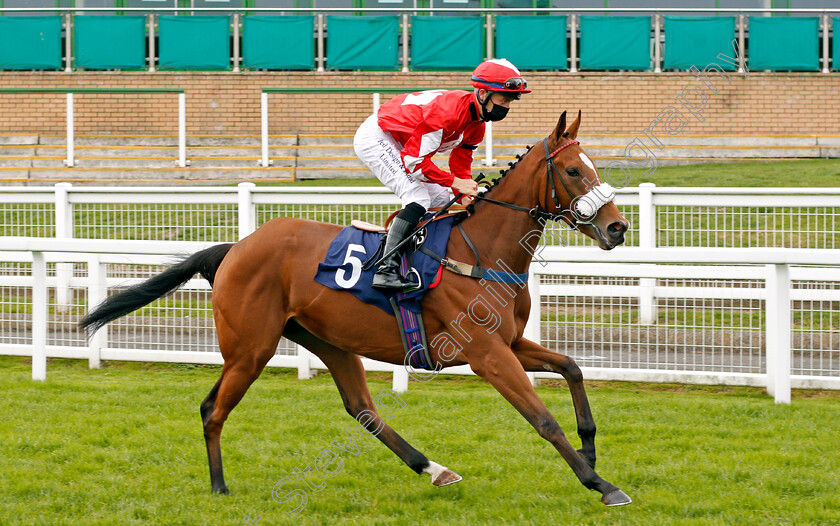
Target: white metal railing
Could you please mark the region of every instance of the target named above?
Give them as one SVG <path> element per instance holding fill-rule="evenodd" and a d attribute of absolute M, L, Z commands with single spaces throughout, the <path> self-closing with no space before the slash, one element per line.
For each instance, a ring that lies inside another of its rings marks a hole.
<path fill-rule="evenodd" d="M 0 216 L 7 219 L 0 225 L 3 235 L 41 236 L 61 242 L 77 237 L 89 239 L 179 239 L 209 243 L 239 240 L 267 220 L 282 214 L 344 224 L 361 216 L 379 223 L 400 204 L 386 188 L 336 187 L 257 187 L 248 182 L 235 187 L 76 187 L 63 182 L 53 187 L 0 187 Z M 670 331 L 700 334 L 694 338 L 730 338 L 734 328 L 697 323 L 674 323 L 676 301 L 695 302 L 683 315 L 697 317 L 727 309 L 766 318 L 769 314 L 749 303 L 767 301 L 762 290 L 767 278 L 762 268 L 722 266 L 723 260 L 711 267 L 663 265 L 662 252 L 651 263 L 610 266 L 604 262 L 631 254 L 625 246 L 608 253 L 598 251 L 600 265 L 575 265 L 566 256 L 555 251 L 552 231 L 535 255 L 534 271 L 545 311 L 591 310 L 593 301 L 600 305 L 585 316 L 598 317 L 615 310 L 637 310 L 639 319 L 632 324 L 567 321 L 566 326 L 601 330 L 605 335 L 588 343 L 577 337 L 546 335 L 543 342 L 557 350 L 588 349 L 595 345 L 631 349 L 621 331 L 644 332 L 643 338 L 671 338 Z M 753 247 L 741 263 L 755 265 L 763 247 L 781 246 L 830 249 L 840 248 L 840 188 L 661 188 L 645 183 L 639 187 L 619 189 L 616 202 L 633 223 L 627 244 L 650 250 L 658 245 L 691 247 L 687 253 L 695 254 L 722 243 L 731 247 Z M 808 270 L 792 267 L 789 279 L 809 286 L 793 284 L 790 301 L 803 304 L 793 315 L 825 320 L 822 327 L 792 328 L 799 343 L 793 351 L 797 355 L 811 354 L 813 365 L 795 365 L 797 386 L 827 387 L 840 372 L 840 328 L 836 272 Z M 619 353 L 604 362 L 591 359 L 591 351 L 576 355 L 592 374 L 628 379 L 734 382 L 761 385 L 766 362 L 753 356 L 766 346 L 764 341 L 734 343 L 730 352 L 746 365 L 723 370 L 713 363 L 720 348 L 701 343 L 683 346 L 696 356 L 682 364 L 666 360 L 627 358 Z M 50 286 L 55 290 L 55 310 L 50 326 L 62 325 L 67 337 L 50 337 L 62 352 L 85 343 L 72 330 L 73 294 L 88 286 L 72 262 L 50 259 Z M 184 341 L 180 352 L 194 353 L 197 347 L 216 361 L 211 324 L 203 328 L 206 338 Z M 585 287 L 555 282 L 559 275 L 594 276 Z M 18 283 L 31 269 L 8 270 L 2 284 Z M 139 277 L 128 275 L 107 277 L 109 287 Z M 761 321 L 740 327 L 741 334 L 756 335 Z M 665 281 L 693 278 L 711 280 L 720 275 L 713 288 L 707 283 Z M 702 302 L 742 302 L 741 307 L 721 304 L 712 309 Z M 195 279 L 194 293 L 207 294 L 206 284 Z M 165 262 L 157 257 L 137 262 L 152 266 Z M 125 260 L 104 258 L 100 265 L 115 265 Z M 93 265 L 87 271 L 104 276 L 104 269 Z M 634 281 L 616 285 L 616 278 L 630 276 Z M 652 343 L 652 353 L 672 343 Z M 197 311 L 190 315 L 193 321 L 210 314 Z M 572 297 L 559 306 L 557 294 Z M 615 294 L 631 307 L 616 305 Z M 111 331 L 130 331 L 130 325 L 119 326 Z M 697 363 L 696 355 L 706 356 L 710 362 Z M 120 340 L 130 341 L 134 336 L 119 333 Z M 86 255 L 75 264 L 89 265 Z M 561 267 L 550 262 L 567 258 Z M 828 302 L 822 308 L 812 302 L 817 300 Z M 808 380 L 809 373 L 818 375 L 818 380 Z M 185 253 L 200 245 L 186 245 Z M 97 293 L 91 292 L 88 300 L 91 304 Z M 699 231 L 705 235 L 686 240 Z M 4 324 L 0 308 L 0 333 Z M 831 252 L 840 262 L 840 251 Z M 579 245 L 579 237 L 567 240 Z M 162 339 L 166 330 L 156 329 Z M 193 360 L 202 355 L 188 354 Z"/>
<path fill-rule="evenodd" d="M 261 93 L 260 105 L 261 125 L 261 155 L 257 162 L 260 167 L 268 167 L 274 164 L 269 155 L 269 94 L 274 93 L 334 93 L 338 94 L 357 93 L 370 93 L 372 97 L 372 112 L 377 112 L 380 106 L 381 93 L 407 93 L 417 91 L 435 89 L 452 89 L 450 88 L 409 87 L 399 88 L 380 87 L 370 88 L 337 88 L 309 87 L 303 88 L 297 87 L 295 88 L 262 88 Z M 483 161 L 485 167 L 495 166 L 496 162 L 493 156 L 493 123 L 488 121 L 485 125 L 485 135 L 483 141 L 485 148 L 485 157 Z"/>
<path fill-rule="evenodd" d="M 76 167 L 75 150 L 75 127 L 74 94 L 132 94 L 165 93 L 177 94 L 178 98 L 178 157 L 175 163 L 181 168 L 185 167 L 190 163 L 186 159 L 186 102 L 184 89 L 152 88 L 147 89 L 121 88 L 106 89 L 98 88 L 0 88 L 0 94 L 27 93 L 66 93 L 66 157 L 63 164 L 68 167 Z"/>
<path fill-rule="evenodd" d="M 627 247 L 608 252 L 587 248 L 570 249 L 548 248 L 541 255 L 546 266 L 532 265 L 531 294 L 535 298 L 571 293 L 577 295 L 598 295 L 592 288 L 571 292 L 555 285 L 540 284 L 539 277 L 575 274 L 649 278 L 710 275 L 720 279 L 749 278 L 761 281 L 764 287 L 717 289 L 700 287 L 695 289 L 656 287 L 655 295 L 707 298 L 711 295 L 746 298 L 764 303 L 764 371 L 753 373 L 699 370 L 686 366 L 676 369 L 596 367 L 583 366 L 588 378 L 645 381 L 675 381 L 689 383 L 714 383 L 765 386 L 778 403 L 790 403 L 790 386 L 840 389 L 840 371 L 824 376 L 793 375 L 791 371 L 791 305 L 801 294 L 791 288 L 792 280 L 832 280 L 837 286 L 822 292 L 823 300 L 840 304 L 840 261 L 837 250 L 769 249 L 643 248 Z M 31 323 L 31 336 L 11 344 L 0 339 L 0 353 L 33 356 L 33 379 L 45 379 L 47 356 L 90 359 L 91 367 L 97 367 L 100 359 L 113 360 L 167 361 L 198 363 L 221 363 L 221 355 L 215 351 L 177 350 L 177 345 L 158 341 L 154 333 L 150 336 L 152 348 L 110 345 L 107 328 L 88 342 L 76 340 L 75 344 L 50 345 L 53 320 L 47 309 L 50 304 L 48 290 L 58 285 L 57 279 L 48 274 L 48 263 L 69 262 L 87 264 L 87 276 L 74 278 L 74 285 L 85 290 L 88 306 L 106 297 L 106 290 L 117 283 L 127 284 L 126 280 L 107 276 L 106 265 L 164 264 L 167 255 L 191 253 L 210 245 L 206 243 L 14 238 L 0 238 L 0 261 L 30 264 L 29 271 L 14 275 L 0 271 L 0 287 L 18 287 L 29 291 L 31 313 L 17 323 Z M 269 362 L 271 366 L 297 367 L 302 378 L 313 368 L 324 368 L 323 363 L 298 349 L 291 354 L 278 354 Z M 525 336 L 542 342 L 541 332 L 550 321 L 544 319 L 543 302 L 534 300 Z M 409 373 L 397 366 L 364 360 L 367 370 L 394 371 L 395 389 L 406 390 Z M 186 285 L 187 290 L 208 292 L 208 285 L 197 278 Z M 213 335 L 212 327 L 192 325 L 190 330 Z M 609 290 L 611 296 L 639 295 L 637 291 Z M 469 367 L 446 369 L 447 373 L 470 374 Z M 840 347 L 828 351 L 840 354 Z M 537 373 L 537 378 L 551 376 Z M 829 330 L 840 331 L 840 326 Z"/>
<path fill-rule="evenodd" d="M 66 182 L 51 187 L 0 187 L 0 211 L 8 220 L 0 225 L 0 235 L 92 238 L 97 239 L 149 239 L 222 242 L 238 240 L 272 217 L 288 215 L 348 225 L 351 219 L 363 216 L 372 221 L 381 221 L 399 206 L 399 200 L 384 187 L 258 187 L 251 183 L 242 183 L 237 187 L 174 187 L 72 186 Z M 677 246 L 840 248 L 840 188 L 667 188 L 644 183 L 637 187 L 620 188 L 617 192 L 616 203 L 631 221 L 626 244 L 640 247 Z M 548 225 L 545 244 L 584 244 L 587 239 L 562 230 L 562 226 Z"/>

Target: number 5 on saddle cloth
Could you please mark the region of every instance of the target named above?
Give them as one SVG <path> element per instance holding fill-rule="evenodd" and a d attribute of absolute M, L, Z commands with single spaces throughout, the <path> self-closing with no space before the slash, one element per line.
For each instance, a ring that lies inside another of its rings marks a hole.
<path fill-rule="evenodd" d="M 428 253 L 444 256 L 455 216 L 446 216 L 424 226 L 412 242 L 408 242 L 402 256 L 400 268 L 401 273 L 418 282 L 418 289 L 404 293 L 388 293 L 371 288 L 375 267 L 365 264 L 378 260 L 384 245 L 385 231 L 365 231 L 352 226 L 342 229 L 330 246 L 324 261 L 318 265 L 315 281 L 335 290 L 343 290 L 349 292 L 365 303 L 371 304 L 396 317 L 407 356 L 406 364 L 416 368 L 430 370 L 434 369 L 428 350 L 421 312 L 421 301 L 426 291 L 439 284 L 443 267 L 438 258 L 431 257 Z M 428 214 L 423 220 L 432 217 Z M 418 250 L 422 245 L 425 251 Z"/>
<path fill-rule="evenodd" d="M 364 231 L 351 226 L 343 229 L 330 245 L 324 262 L 320 263 L 315 278 L 317 282 L 336 290 L 345 290 L 353 294 L 362 301 L 376 306 L 397 318 L 407 358 L 407 365 L 428 370 L 436 369 L 429 355 L 421 313 L 421 301 L 426 291 L 438 285 L 444 268 L 457 274 L 524 287 L 528 281 L 528 273 L 516 274 L 507 269 L 501 271 L 481 267 L 478 253 L 461 228 L 460 231 L 478 260 L 475 266 L 447 259 L 446 251 L 455 215 L 442 217 L 425 225 L 413 243 L 409 243 L 401 259 L 400 271 L 406 276 L 409 272 L 419 279 L 419 289 L 404 293 L 385 293 L 372 288 L 374 269 L 366 264 L 378 260 L 384 241 L 384 230 L 375 232 Z"/>

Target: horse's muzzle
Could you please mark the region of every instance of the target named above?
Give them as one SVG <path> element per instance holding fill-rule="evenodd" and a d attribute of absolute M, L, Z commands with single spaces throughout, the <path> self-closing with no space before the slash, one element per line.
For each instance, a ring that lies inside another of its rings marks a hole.
<path fill-rule="evenodd" d="M 628 228 L 628 225 L 622 221 L 615 221 L 606 228 L 608 241 L 612 248 L 623 243 L 624 243 L 624 235 Z"/>
<path fill-rule="evenodd" d="M 610 250 L 623 243 L 624 243 L 624 235 L 629 226 L 626 220 L 622 218 L 609 224 L 605 227 L 594 222 L 588 223 L 578 223 L 579 230 L 598 242 L 598 246 L 604 250 Z"/>

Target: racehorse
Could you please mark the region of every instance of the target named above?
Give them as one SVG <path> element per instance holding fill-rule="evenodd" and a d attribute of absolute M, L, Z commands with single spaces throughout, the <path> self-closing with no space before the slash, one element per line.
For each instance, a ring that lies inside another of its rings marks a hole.
<path fill-rule="evenodd" d="M 92 331 L 177 289 L 198 272 L 211 283 L 213 313 L 224 363 L 220 377 L 200 406 L 213 492 L 228 493 L 223 474 L 220 437 L 225 420 L 272 357 L 282 335 L 308 349 L 326 364 L 337 386 L 346 410 L 416 472 L 430 474 L 434 485 L 441 486 L 462 480 L 454 471 L 432 461 L 410 445 L 380 417 L 369 392 L 360 356 L 401 365 L 406 358 L 395 317 L 344 292 L 331 289 L 312 280 L 340 226 L 282 216 L 270 221 L 236 244 L 220 244 L 196 253 L 155 277 L 111 296 L 84 317 L 79 325 Z M 442 367 L 467 364 L 508 400 L 540 434 L 556 448 L 585 487 L 602 493 L 601 502 L 611 506 L 631 503 L 627 494 L 595 473 L 595 425 L 584 387 L 581 371 L 572 359 L 522 337 L 532 302 L 526 286 L 488 282 L 452 272 L 443 272 L 439 286 L 428 291 L 422 304 L 427 334 L 434 335 L 429 351 L 433 360 Z M 575 204 L 598 188 L 599 174 L 576 140 L 581 113 L 567 129 L 565 111 L 551 134 L 526 152 L 470 207 L 471 213 L 460 222 L 463 233 L 452 231 L 445 257 L 449 260 L 492 266 L 503 265 L 516 274 L 527 272 L 547 219 L 563 220 L 608 250 L 622 243 L 629 224 L 609 198 L 583 214 Z M 560 373 L 567 381 L 573 401 L 582 449 L 575 450 L 532 386 L 525 371 L 550 371 Z M 482 297 L 482 306 L 473 300 Z"/>

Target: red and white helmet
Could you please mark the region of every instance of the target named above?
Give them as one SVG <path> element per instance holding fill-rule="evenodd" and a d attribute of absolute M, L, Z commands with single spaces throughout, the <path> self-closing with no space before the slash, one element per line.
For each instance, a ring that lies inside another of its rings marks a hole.
<path fill-rule="evenodd" d="M 484 89 L 493 92 L 498 92 L 503 93 L 512 98 L 516 99 L 520 99 L 522 93 L 530 93 L 531 91 L 526 89 L 527 83 L 519 71 L 512 63 L 505 59 L 490 59 L 481 63 L 474 71 L 471 78 L 471 84 L 478 89 Z"/>

